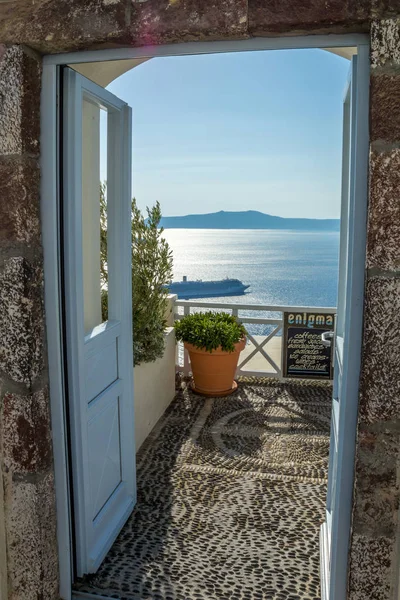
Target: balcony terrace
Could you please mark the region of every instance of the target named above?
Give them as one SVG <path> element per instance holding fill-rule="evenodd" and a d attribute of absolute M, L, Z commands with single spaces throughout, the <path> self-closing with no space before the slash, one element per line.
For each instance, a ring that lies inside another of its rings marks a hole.
<path fill-rule="evenodd" d="M 228 398 L 206 398 L 193 394 L 183 381 L 174 400 L 138 453 L 137 462 L 138 500 L 136 508 L 96 575 L 78 586 L 79 590 L 127 600 L 204 600 L 319 599 L 319 528 L 324 519 L 329 443 L 329 423 L 331 403 L 331 386 L 326 383 L 284 383 L 256 378 L 240 383 L 238 393 Z"/>
<path fill-rule="evenodd" d="M 189 377 L 179 373 L 175 397 L 139 450 L 137 457 L 138 498 L 136 508 L 96 574 L 78 583 L 76 591 L 125 600 L 296 600 L 316 600 L 320 598 L 319 553 L 319 528 L 324 519 L 329 450 L 330 421 L 332 389 L 329 381 L 281 380 L 281 338 L 275 336 L 282 326 L 280 317 L 252 317 L 243 318 L 248 323 L 272 326 L 273 335 L 253 336 L 253 349 L 248 348 L 242 353 L 238 392 L 227 398 L 207 398 L 192 393 L 187 384 Z M 177 301 L 176 306 L 187 312 L 191 309 L 221 309 L 220 305 Z M 228 310 L 245 311 L 247 307 L 229 305 Z M 275 378 L 264 376 L 273 369 Z M 184 367 L 187 372 L 190 368 L 186 357 Z M 277 313 L 283 307 L 273 307 Z"/>

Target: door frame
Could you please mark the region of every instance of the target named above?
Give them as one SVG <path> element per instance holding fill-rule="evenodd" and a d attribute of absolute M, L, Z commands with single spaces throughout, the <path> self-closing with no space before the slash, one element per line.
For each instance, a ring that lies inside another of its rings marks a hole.
<path fill-rule="evenodd" d="M 44 56 L 43 61 L 41 100 L 41 215 L 44 260 L 44 287 L 51 415 L 54 461 L 58 551 L 60 582 L 60 597 L 64 600 L 72 599 L 73 557 L 73 537 L 71 524 L 70 477 L 67 412 L 65 340 L 62 294 L 62 251 L 60 231 L 61 216 L 60 211 L 61 196 L 60 183 L 60 114 L 59 107 L 61 87 L 60 74 L 61 66 L 82 63 L 142 58 L 288 49 L 308 49 L 357 47 L 358 58 L 357 97 L 358 106 L 357 133 L 355 146 L 356 158 L 355 188 L 356 192 L 357 230 L 353 235 L 356 241 L 353 277 L 353 286 L 357 291 L 357 301 L 352 312 L 352 350 L 350 354 L 351 366 L 349 370 L 354 376 L 347 390 L 353 407 L 348 429 L 347 465 L 342 474 L 343 511 L 340 516 L 342 555 L 347 558 L 350 534 L 358 400 L 358 391 L 361 360 L 368 193 L 369 113 L 369 34 L 347 34 L 341 35 L 327 34 L 319 35 L 267 38 L 255 38 L 243 40 L 170 44 L 144 48 L 126 48 L 76 52 Z M 334 574 L 335 580 L 347 580 L 347 564 Z M 343 600 L 340 595 L 334 600 Z"/>
<path fill-rule="evenodd" d="M 352 506 L 355 450 L 355 433 L 357 428 L 358 406 L 358 380 L 351 376 L 353 372 L 360 373 L 361 352 L 353 353 L 354 344 L 361 344 L 360 331 L 362 333 L 364 276 L 361 272 L 361 264 L 365 264 L 365 250 L 366 238 L 358 238 L 366 232 L 362 226 L 367 219 L 366 208 L 359 200 L 359 187 L 364 184 L 364 180 L 360 179 L 358 171 L 360 166 L 357 154 L 357 142 L 363 135 L 363 113 L 359 114 L 363 107 L 358 100 L 363 91 L 359 78 L 360 56 L 352 57 L 343 99 L 342 204 L 347 212 L 347 222 L 345 228 L 348 238 L 348 251 L 342 258 L 343 246 L 347 244 L 343 238 L 342 223 L 340 246 L 341 261 L 345 261 L 348 271 L 340 274 L 337 323 L 340 324 L 341 349 L 342 355 L 341 366 L 335 374 L 333 389 L 333 405 L 337 405 L 337 412 L 332 406 L 331 440 L 336 438 L 337 460 L 337 469 L 335 474 L 334 458 L 331 453 L 329 464 L 328 487 L 326 513 L 327 519 L 321 527 L 320 540 L 321 599 L 326 600 L 346 599 L 347 580 L 348 556 L 349 533 L 351 525 L 351 515 L 347 508 Z M 336 335 L 335 366 L 338 361 L 338 335 Z M 329 483 L 334 476 L 335 490 L 331 489 Z M 345 305 L 341 314 L 339 305 L 345 298 Z"/>

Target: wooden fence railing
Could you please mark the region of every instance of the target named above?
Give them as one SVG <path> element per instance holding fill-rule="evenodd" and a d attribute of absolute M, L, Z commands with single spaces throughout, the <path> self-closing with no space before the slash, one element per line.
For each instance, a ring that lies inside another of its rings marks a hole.
<path fill-rule="evenodd" d="M 236 376 L 270 376 L 282 378 L 283 358 L 284 349 L 282 341 L 283 319 L 283 312 L 303 313 L 308 312 L 316 312 L 321 314 L 336 313 L 336 308 L 318 307 L 276 306 L 269 306 L 253 304 L 247 304 L 225 303 L 208 301 L 182 300 L 175 299 L 174 304 L 174 319 L 179 320 L 192 312 L 215 311 L 223 311 L 234 315 L 245 325 L 248 330 L 247 338 L 248 342 L 240 357 Z M 177 344 L 177 370 L 183 371 L 186 376 L 190 373 L 190 363 L 188 354 L 183 348 L 182 344 Z M 259 335 L 255 333 L 250 333 L 248 329 L 255 329 L 255 326 L 263 326 L 264 332 Z"/>

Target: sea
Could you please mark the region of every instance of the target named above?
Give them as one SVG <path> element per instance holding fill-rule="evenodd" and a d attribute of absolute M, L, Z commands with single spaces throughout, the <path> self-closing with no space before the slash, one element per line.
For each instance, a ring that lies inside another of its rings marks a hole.
<path fill-rule="evenodd" d="M 164 236 L 172 249 L 174 258 L 173 281 L 180 281 L 185 274 L 189 280 L 218 280 L 226 278 L 237 278 L 250 287 L 243 295 L 215 298 L 204 298 L 204 301 L 249 304 L 320 307 L 335 307 L 337 302 L 339 239 L 339 232 L 312 232 L 288 230 L 220 230 L 198 229 L 165 229 Z M 271 329 L 268 325 L 247 325 L 250 334 L 267 335 Z M 246 316 L 273 317 L 278 315 L 272 312 L 261 313 L 247 310 L 240 313 Z"/>

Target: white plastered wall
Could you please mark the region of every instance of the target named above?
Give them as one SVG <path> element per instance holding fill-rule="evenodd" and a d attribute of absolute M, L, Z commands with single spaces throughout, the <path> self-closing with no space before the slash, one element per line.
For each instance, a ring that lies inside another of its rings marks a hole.
<path fill-rule="evenodd" d="M 70 66 L 72 68 L 92 81 L 103 87 L 107 86 L 114 80 L 126 72 L 136 67 L 150 59 L 144 58 L 138 59 L 131 59 L 110 61 L 90 63 L 79 63 Z"/>
<path fill-rule="evenodd" d="M 175 331 L 173 327 L 167 327 L 165 334 L 165 347 L 163 356 L 154 362 L 142 364 L 134 368 L 134 399 L 135 421 L 135 436 L 136 450 L 138 450 L 167 408 L 175 396 Z"/>

